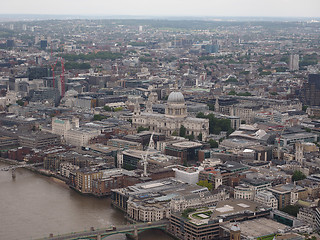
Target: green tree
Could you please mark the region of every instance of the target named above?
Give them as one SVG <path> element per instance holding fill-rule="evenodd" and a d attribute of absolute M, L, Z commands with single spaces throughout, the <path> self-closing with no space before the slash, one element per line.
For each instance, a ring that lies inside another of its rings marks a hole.
<path fill-rule="evenodd" d="M 218 148 L 218 144 L 215 140 L 211 139 L 209 140 L 210 148 Z"/>
<path fill-rule="evenodd" d="M 282 211 L 289 214 L 289 215 L 294 216 L 296 217 L 299 211 L 300 207 L 301 206 L 295 205 L 289 205 L 285 207 L 280 210 Z"/>
<path fill-rule="evenodd" d="M 149 130 L 149 128 L 144 128 L 146 127 L 139 126 L 137 130 L 138 133 L 140 133 L 140 132 Z"/>
<path fill-rule="evenodd" d="M 112 111 L 112 108 L 108 106 L 104 106 L 104 110 L 106 111 L 110 111 L 108 112 Z"/>
<path fill-rule="evenodd" d="M 198 112 L 200 113 L 197 113 L 196 117 L 199 118 L 206 118 L 205 114 L 202 112 Z"/>
<path fill-rule="evenodd" d="M 196 211 L 196 209 L 194 208 L 189 208 L 185 209 L 182 213 L 182 217 L 187 218 L 189 217 L 187 216 L 191 213 Z"/>
<path fill-rule="evenodd" d="M 185 137 L 186 135 L 186 129 L 182 124 L 179 131 L 179 136 L 181 137 Z"/>
<path fill-rule="evenodd" d="M 178 132 L 175 130 L 172 134 L 172 136 L 179 136 Z"/>
<path fill-rule="evenodd" d="M 232 90 L 227 94 L 230 95 L 236 95 L 238 94 L 234 91 L 236 90 Z"/>
<path fill-rule="evenodd" d="M 203 136 L 202 133 L 200 133 L 197 138 L 198 138 L 199 141 L 202 141 Z"/>
<path fill-rule="evenodd" d="M 302 180 L 306 178 L 306 176 L 300 171 L 296 170 L 296 172 L 295 170 L 292 176 L 292 180 L 293 182 L 296 181 Z"/>
<path fill-rule="evenodd" d="M 20 106 L 24 106 L 24 101 L 20 99 L 21 100 L 17 100 L 16 103 Z"/>
<path fill-rule="evenodd" d="M 114 112 L 121 111 L 123 110 L 123 107 L 116 107 L 118 108 L 114 108 Z"/>
<path fill-rule="evenodd" d="M 303 105 L 302 107 L 302 111 L 306 112 L 306 111 L 308 107 L 307 105 Z"/>
<path fill-rule="evenodd" d="M 208 182 L 208 180 L 200 180 L 197 184 L 197 185 L 205 187 L 207 187 L 210 192 L 213 188 L 213 184 Z"/>
<path fill-rule="evenodd" d="M 190 135 L 188 135 L 185 137 L 191 141 L 194 140 L 195 137 L 193 133 Z"/>
<path fill-rule="evenodd" d="M 215 107 L 214 104 L 207 103 L 209 104 L 207 104 L 208 106 L 210 111 L 215 111 Z"/>
<path fill-rule="evenodd" d="M 95 114 L 93 118 L 94 121 L 100 121 L 105 118 L 101 115 L 97 114 Z"/>

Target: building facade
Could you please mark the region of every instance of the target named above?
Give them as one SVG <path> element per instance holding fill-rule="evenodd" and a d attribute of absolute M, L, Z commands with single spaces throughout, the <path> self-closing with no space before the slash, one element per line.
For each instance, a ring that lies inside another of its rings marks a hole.
<path fill-rule="evenodd" d="M 137 127 L 141 126 L 147 128 L 151 131 L 154 131 L 159 133 L 163 133 L 167 136 L 171 136 L 173 134 L 179 134 L 181 126 L 184 126 L 186 130 L 186 135 L 193 135 L 196 137 L 201 134 L 203 140 L 207 140 L 206 139 L 209 133 L 209 119 L 202 119 L 198 118 L 188 117 L 187 110 L 183 94 L 180 92 L 172 92 L 169 96 L 165 110 L 165 114 L 153 113 L 151 101 L 148 101 L 146 109 L 144 112 L 140 112 L 140 107 L 138 103 L 136 103 L 132 120 L 133 127 Z"/>

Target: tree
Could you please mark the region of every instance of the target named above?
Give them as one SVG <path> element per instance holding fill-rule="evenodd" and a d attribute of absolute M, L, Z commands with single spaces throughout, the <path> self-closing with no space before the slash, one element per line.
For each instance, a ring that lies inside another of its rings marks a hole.
<path fill-rule="evenodd" d="M 172 136 L 178 136 L 179 135 L 177 131 L 175 130 L 172 134 Z"/>
<path fill-rule="evenodd" d="M 194 140 L 195 137 L 193 133 L 190 135 L 188 135 L 185 137 L 191 141 Z"/>
<path fill-rule="evenodd" d="M 94 121 L 100 121 L 106 118 L 107 118 L 107 117 L 97 114 L 95 114 L 93 118 Z"/>
<path fill-rule="evenodd" d="M 296 181 L 302 180 L 306 178 L 306 176 L 300 171 L 296 170 L 296 172 L 295 170 L 292 176 L 292 180 L 293 182 Z"/>
<path fill-rule="evenodd" d="M 197 112 L 196 118 L 206 118 L 205 114 L 203 112 L 199 112 L 198 114 Z"/>
<path fill-rule="evenodd" d="M 140 133 L 140 132 L 149 130 L 149 128 L 144 128 L 146 127 L 139 126 L 137 130 L 138 133 Z"/>
<path fill-rule="evenodd" d="M 118 108 L 114 108 L 114 112 L 121 111 L 123 110 L 123 107 L 116 107 Z"/>
<path fill-rule="evenodd" d="M 215 140 L 211 139 L 209 140 L 210 148 L 218 148 L 218 144 Z"/>
<path fill-rule="evenodd" d="M 24 101 L 20 99 L 21 100 L 17 100 L 16 103 L 20 106 L 24 106 Z"/>
<path fill-rule="evenodd" d="M 187 218 L 188 218 L 188 216 L 191 212 L 195 212 L 197 210 L 194 208 L 189 208 L 185 209 L 182 213 L 182 217 Z"/>
<path fill-rule="evenodd" d="M 106 111 L 110 111 L 108 112 L 112 111 L 112 108 L 108 106 L 104 106 L 104 110 Z"/>
<path fill-rule="evenodd" d="M 209 104 L 207 104 L 208 106 L 210 111 L 215 111 L 215 107 L 214 104 L 207 103 Z"/>
<path fill-rule="evenodd" d="M 197 138 L 198 138 L 199 141 L 202 141 L 202 137 L 203 137 L 202 133 L 200 133 Z"/>
<path fill-rule="evenodd" d="M 232 90 L 227 94 L 230 95 L 236 95 L 238 94 L 234 91 L 236 90 Z"/>
<path fill-rule="evenodd" d="M 208 182 L 208 180 L 200 180 L 197 184 L 197 185 L 205 187 L 207 187 L 210 192 L 213 188 L 213 184 Z"/>
<path fill-rule="evenodd" d="M 179 136 L 181 137 L 185 137 L 186 135 L 186 129 L 182 124 L 179 131 Z"/>
<path fill-rule="evenodd" d="M 296 217 L 299 211 L 300 207 L 297 205 L 289 205 L 285 207 L 280 210 L 282 211 L 289 214 L 289 215 L 294 216 Z"/>
<path fill-rule="evenodd" d="M 306 112 L 306 111 L 308 107 L 307 105 L 303 105 L 302 107 L 302 111 Z"/>

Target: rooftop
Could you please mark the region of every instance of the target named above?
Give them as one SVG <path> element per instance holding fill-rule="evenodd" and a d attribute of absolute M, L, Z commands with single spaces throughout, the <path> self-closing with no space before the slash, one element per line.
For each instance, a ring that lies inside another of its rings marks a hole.
<path fill-rule="evenodd" d="M 277 222 L 270 219 L 264 218 L 260 218 L 252 220 L 239 222 L 237 223 L 240 228 L 241 232 L 241 235 L 245 236 L 249 238 L 251 237 L 256 239 L 257 238 L 263 236 L 269 235 L 275 233 L 276 233 L 280 230 L 284 230 L 287 226 L 283 224 Z M 222 225 L 224 226 L 222 227 L 229 229 L 229 231 L 234 223 L 230 222 Z"/>

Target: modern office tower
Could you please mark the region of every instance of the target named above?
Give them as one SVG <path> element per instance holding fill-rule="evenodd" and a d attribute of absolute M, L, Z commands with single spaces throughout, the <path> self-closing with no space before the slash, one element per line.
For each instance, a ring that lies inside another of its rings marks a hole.
<path fill-rule="evenodd" d="M 46 49 L 47 47 L 47 40 L 41 40 L 40 43 L 40 48 L 42 49 Z"/>
<path fill-rule="evenodd" d="M 8 39 L 6 42 L 6 46 L 7 48 L 11 48 L 14 47 L 14 40 L 12 39 Z"/>
<path fill-rule="evenodd" d="M 299 55 L 297 54 L 291 54 L 289 58 L 289 70 L 291 71 L 295 71 L 299 70 Z"/>
<path fill-rule="evenodd" d="M 310 106 L 320 106 L 320 74 L 309 74 L 308 82 L 304 83 L 303 87 L 302 87 L 300 96 L 303 103 L 304 104 Z"/>

